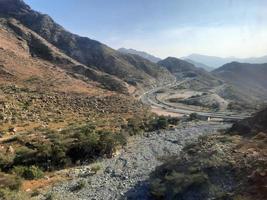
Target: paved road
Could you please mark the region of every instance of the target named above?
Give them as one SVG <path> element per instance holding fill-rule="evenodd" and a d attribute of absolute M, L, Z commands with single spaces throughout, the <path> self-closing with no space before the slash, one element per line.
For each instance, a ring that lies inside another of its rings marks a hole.
<path fill-rule="evenodd" d="M 167 89 L 181 84 L 189 80 L 190 79 L 186 79 L 180 82 L 175 82 L 159 87 L 152 89 L 146 92 L 140 96 L 140 100 L 145 104 L 159 108 L 163 109 L 166 111 L 174 113 L 185 114 L 187 115 L 193 113 L 197 113 L 199 116 L 208 117 L 225 120 L 240 120 L 251 116 L 244 114 L 240 114 L 229 112 L 206 112 L 195 110 L 191 108 L 185 108 L 185 106 L 181 107 L 169 105 L 157 98 L 156 97 L 156 93 L 161 90 L 163 89 Z"/>

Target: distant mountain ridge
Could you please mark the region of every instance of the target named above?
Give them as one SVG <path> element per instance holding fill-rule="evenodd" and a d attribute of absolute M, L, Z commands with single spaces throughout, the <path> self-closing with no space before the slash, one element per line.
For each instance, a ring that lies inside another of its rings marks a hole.
<path fill-rule="evenodd" d="M 196 67 L 204 69 L 209 72 L 215 69 L 202 63 L 198 62 L 188 59 L 183 59 L 186 61 L 196 66 Z"/>
<path fill-rule="evenodd" d="M 154 63 L 156 63 L 160 61 L 161 59 L 146 52 L 142 51 L 140 51 L 133 49 L 119 48 L 121 49 L 118 49 L 119 52 L 124 53 L 137 55 L 142 57 Z"/>
<path fill-rule="evenodd" d="M 183 59 L 187 59 L 191 60 L 195 62 L 199 62 L 204 64 L 212 68 L 216 68 L 220 67 L 225 64 L 232 62 L 250 63 L 254 64 L 252 63 L 258 64 L 267 63 L 267 54 L 266 56 L 258 57 L 244 58 L 228 57 L 224 58 L 215 56 L 211 56 L 198 54 L 191 54 L 191 55 L 181 58 Z"/>

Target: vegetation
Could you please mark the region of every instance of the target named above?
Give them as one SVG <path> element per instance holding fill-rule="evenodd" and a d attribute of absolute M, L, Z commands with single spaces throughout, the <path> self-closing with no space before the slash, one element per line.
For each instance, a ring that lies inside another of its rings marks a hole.
<path fill-rule="evenodd" d="M 191 121 L 196 120 L 198 119 L 197 114 L 198 113 L 191 113 L 189 116 L 189 120 Z"/>
<path fill-rule="evenodd" d="M 84 180 L 80 180 L 79 182 L 78 180 L 78 183 L 70 188 L 70 189 L 72 192 L 76 192 L 82 189 L 86 186 L 86 182 Z"/>
<path fill-rule="evenodd" d="M 0 199 L 3 200 L 28 200 L 30 198 L 28 194 L 24 192 L 20 191 L 16 191 L 8 189 L 5 189 L 1 188 L 0 191 Z"/>
<path fill-rule="evenodd" d="M 267 163 L 265 158 L 267 154 L 266 143 L 267 141 L 266 110 L 260 112 L 254 117 L 246 119 L 236 123 L 228 132 L 228 134 L 220 135 L 207 135 L 199 137 L 197 142 L 186 145 L 179 157 L 173 156 L 165 160 L 164 164 L 158 167 L 150 176 L 150 191 L 152 196 L 156 199 L 222 199 L 220 200 L 231 199 L 235 200 L 244 199 L 250 200 L 257 199 L 267 199 L 267 191 L 265 187 L 267 183 L 266 175 Z"/>
<path fill-rule="evenodd" d="M 35 166 L 26 167 L 22 166 L 16 166 L 12 171 L 16 174 L 28 180 L 39 179 L 44 177 L 44 174 L 42 170 Z"/>
<path fill-rule="evenodd" d="M 93 166 L 92 165 L 91 170 L 92 172 L 97 173 L 101 168 L 102 167 L 98 164 L 97 164 Z"/>
<path fill-rule="evenodd" d="M 157 131 L 155 130 L 165 129 L 171 126 L 175 126 L 178 125 L 179 121 L 179 118 L 174 117 L 156 116 L 152 119 L 140 120 L 140 118 L 133 118 L 129 119 L 127 125 L 122 127 L 123 130 L 131 135 L 135 135 L 140 134 L 144 132 Z"/>

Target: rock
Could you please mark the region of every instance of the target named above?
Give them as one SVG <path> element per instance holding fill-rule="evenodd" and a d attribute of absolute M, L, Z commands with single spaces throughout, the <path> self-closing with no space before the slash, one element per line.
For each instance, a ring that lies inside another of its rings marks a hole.
<path fill-rule="evenodd" d="M 75 199 L 79 200 L 86 199 L 137 199 L 148 200 L 149 198 L 147 180 L 150 174 L 156 167 L 162 163 L 162 162 L 159 158 L 169 154 L 170 152 L 179 154 L 181 150 L 186 143 L 195 141 L 200 135 L 209 134 L 213 134 L 216 130 L 228 127 L 228 125 L 223 125 L 219 124 L 215 125 L 205 124 L 196 124 L 192 123 L 191 125 L 185 125 L 183 129 L 159 131 L 150 133 L 150 137 L 140 136 L 133 137 L 133 140 L 120 153 L 119 157 L 115 157 L 98 161 L 104 170 L 104 173 L 100 173 L 92 175 L 89 177 L 83 177 L 91 184 L 87 184 L 86 188 L 76 192 L 74 197 L 72 193 L 67 189 L 73 184 L 73 181 L 68 181 L 53 187 L 51 191 L 59 192 L 63 199 Z M 80 166 L 82 167 L 76 168 L 80 173 L 85 173 L 88 166 Z M 179 141 L 180 146 L 175 142 L 169 142 L 172 141 Z M 77 183 L 77 175 L 74 179 Z"/>
<path fill-rule="evenodd" d="M 16 133 L 17 131 L 18 130 L 14 127 L 10 128 L 9 127 L 9 132 Z"/>
<path fill-rule="evenodd" d="M 109 174 L 113 172 L 112 168 L 109 166 L 105 169 L 104 173 L 108 173 Z"/>

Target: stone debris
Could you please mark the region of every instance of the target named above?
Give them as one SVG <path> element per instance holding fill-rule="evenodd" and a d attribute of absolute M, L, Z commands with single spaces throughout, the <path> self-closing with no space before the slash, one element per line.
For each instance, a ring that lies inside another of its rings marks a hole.
<path fill-rule="evenodd" d="M 104 159 L 97 161 L 101 166 L 101 170 L 96 174 L 90 174 L 88 166 L 77 167 L 76 169 L 71 171 L 71 176 L 73 179 L 53 187 L 50 192 L 55 193 L 59 196 L 59 199 L 73 199 L 77 200 L 94 199 L 98 200 L 127 199 L 144 200 L 149 199 L 147 178 L 153 170 L 162 163 L 162 157 L 172 155 L 178 155 L 185 144 L 195 141 L 200 135 L 211 134 L 215 133 L 217 130 L 229 127 L 227 124 L 212 123 L 200 122 L 202 123 L 182 124 L 183 129 L 178 128 L 174 130 L 165 130 L 158 132 L 153 132 L 149 134 L 149 137 L 145 136 L 139 136 L 135 138 L 123 149 L 119 155 L 110 159 Z M 80 190 L 73 193 L 69 189 L 78 183 L 81 179 L 88 183 L 85 187 Z"/>

